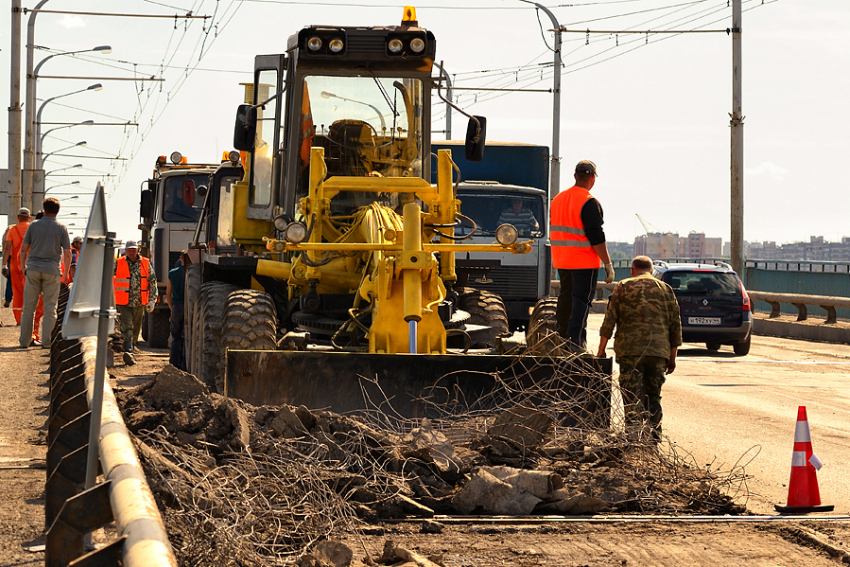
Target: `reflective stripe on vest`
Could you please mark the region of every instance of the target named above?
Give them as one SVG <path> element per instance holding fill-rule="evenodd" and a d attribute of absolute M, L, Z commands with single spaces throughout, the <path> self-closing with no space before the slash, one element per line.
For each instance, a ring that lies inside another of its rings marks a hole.
<path fill-rule="evenodd" d="M 129 305 L 130 273 L 130 268 L 126 256 L 118 259 L 114 281 L 115 301 L 117 305 Z M 149 284 L 148 279 L 150 271 L 150 264 L 148 259 L 140 256 L 139 259 L 140 264 L 141 288 L 141 304 L 146 305 L 149 300 Z"/>
<path fill-rule="evenodd" d="M 553 264 L 555 268 L 566 269 L 590 269 L 599 268 L 601 263 L 599 258 L 586 236 L 581 218 L 581 209 L 592 196 L 587 189 L 577 186 L 573 186 L 555 197 L 552 203 L 550 219 L 550 236 Z"/>

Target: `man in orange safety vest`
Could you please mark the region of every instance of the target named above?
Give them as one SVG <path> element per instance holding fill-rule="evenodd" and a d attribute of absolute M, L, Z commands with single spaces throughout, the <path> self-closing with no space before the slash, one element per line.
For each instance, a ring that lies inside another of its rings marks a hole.
<path fill-rule="evenodd" d="M 158 294 L 156 276 L 150 264 L 149 259 L 142 257 L 138 254 L 138 245 L 136 241 L 128 240 L 125 245 L 126 255 L 118 259 L 116 263 L 114 281 L 115 301 L 119 315 L 120 329 L 123 342 L 123 360 L 126 365 L 135 365 L 134 345 L 138 340 L 145 310 L 153 312 Z"/>
<path fill-rule="evenodd" d="M 575 185 L 559 193 L 552 201 L 550 216 L 550 233 L 553 265 L 558 271 L 561 286 L 557 307 L 557 318 L 559 325 L 559 333 L 567 342 L 567 348 L 574 352 L 587 352 L 586 335 L 587 319 L 596 287 L 598 269 L 602 263 L 606 271 L 605 282 L 610 284 L 614 278 L 614 272 L 607 248 L 604 232 L 602 228 L 603 220 L 602 208 L 590 192 L 595 183 L 597 172 L 595 164 L 588 160 L 581 160 L 575 168 Z"/>

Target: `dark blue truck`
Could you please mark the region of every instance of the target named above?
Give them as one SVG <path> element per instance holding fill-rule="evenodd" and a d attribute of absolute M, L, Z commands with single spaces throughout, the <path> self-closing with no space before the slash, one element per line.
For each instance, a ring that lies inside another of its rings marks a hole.
<path fill-rule="evenodd" d="M 458 192 L 462 213 L 474 220 L 478 228 L 471 239 L 484 243 L 493 242 L 495 230 L 502 222 L 521 219 L 517 224 L 520 240 L 533 240 L 533 250 L 525 255 L 467 254 L 465 258 L 457 257 L 458 287 L 469 287 L 492 292 L 500 296 L 504 302 L 510 326 L 514 330 L 527 327 L 531 311 L 539 299 L 549 294 L 551 266 L 551 252 L 548 236 L 549 147 L 540 145 L 508 142 L 486 142 L 483 162 L 465 161 L 463 141 L 432 141 L 431 150 L 434 154 L 441 149 L 452 149 L 452 159 L 459 167 L 461 176 Z"/>

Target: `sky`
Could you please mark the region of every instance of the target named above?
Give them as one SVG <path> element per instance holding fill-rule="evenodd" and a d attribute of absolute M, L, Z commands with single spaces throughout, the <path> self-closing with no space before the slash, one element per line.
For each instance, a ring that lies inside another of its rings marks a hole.
<path fill-rule="evenodd" d="M 231 148 L 234 114 L 243 97 L 242 82 L 251 81 L 254 55 L 284 52 L 288 37 L 307 25 L 395 25 L 400 22 L 404 3 L 326 0 L 318 3 L 280 0 L 51 0 L 42 9 L 86 12 L 119 11 L 126 17 L 41 13 L 35 19 L 36 64 L 47 55 L 110 45 L 111 54 L 58 55 L 42 66 L 37 90 L 39 101 L 61 96 L 44 106 L 42 122 L 134 122 L 139 126 L 78 126 L 56 130 L 45 138 L 44 152 L 57 152 L 45 163 L 52 194 L 63 200 L 60 217 L 73 233 L 82 235 L 95 183 L 102 182 L 108 194 L 108 225 L 122 240 L 138 238 L 139 191 L 159 156 L 179 151 L 191 161 L 216 162 Z M 626 31 L 724 30 L 732 25 L 728 0 L 580 0 L 568 4 L 544 3 L 566 29 L 586 33 L 564 33 L 560 133 L 561 189 L 571 186 L 574 164 L 586 158 L 597 163 L 599 176 L 593 192 L 604 208 L 607 240 L 631 242 L 645 231 L 638 214 L 651 232 L 699 232 L 730 239 L 730 113 L 732 109 L 732 37 L 724 33 L 633 34 Z M 850 235 L 850 183 L 843 167 L 850 156 L 850 2 L 831 0 L 743 0 L 744 238 L 748 241 L 794 242 L 818 235 L 833 242 Z M 442 61 L 457 87 L 527 89 L 523 92 L 457 91 L 459 107 L 488 119 L 487 139 L 552 145 L 552 93 L 531 91 L 552 88 L 553 27 L 547 16 L 522 0 L 430 0 L 415 5 L 420 25 L 435 33 L 438 61 Z M 10 77 L 10 12 L 0 15 L 0 77 Z M 442 103 L 434 111 L 433 130 L 444 130 Z M 453 114 L 455 138 L 465 132 L 465 117 Z M 163 78 L 163 82 L 103 80 L 107 77 Z M 0 165 L 8 162 L 7 136 L 0 138 Z M 2 100 L 10 101 L 9 80 L 2 80 Z M 99 82 L 105 88 L 65 96 Z M 174 19 L 190 12 L 210 19 Z M 52 79 L 56 74 L 90 79 Z M 169 16 L 164 18 L 128 17 L 141 14 Z M 85 140 L 87 146 L 64 149 Z M 25 9 L 37 2 L 24 0 Z"/>

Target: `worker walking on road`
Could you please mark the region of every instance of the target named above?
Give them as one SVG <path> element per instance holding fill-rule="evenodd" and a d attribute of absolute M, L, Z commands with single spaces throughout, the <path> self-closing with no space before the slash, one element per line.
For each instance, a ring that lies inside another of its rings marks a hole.
<path fill-rule="evenodd" d="M 23 293 L 24 305 L 21 317 L 20 346 L 26 348 L 32 344 L 39 345 L 38 337 L 33 335 L 34 325 L 38 316 L 37 309 L 39 302 L 43 299 L 43 323 L 41 344 L 45 349 L 50 346 L 52 332 L 57 318 L 57 307 L 61 283 L 68 283 L 62 272 L 62 264 L 69 266 L 71 255 L 70 239 L 67 227 L 56 219 L 61 206 L 57 199 L 50 197 L 43 201 L 43 217 L 30 225 L 26 232 L 20 250 L 20 268 L 27 278 Z"/>
<path fill-rule="evenodd" d="M 604 359 L 607 344 L 616 327 L 616 335 L 614 349 L 620 369 L 620 385 L 622 393 L 627 427 L 641 424 L 647 414 L 656 440 L 660 438 L 662 417 L 661 388 L 665 380 L 665 375 L 674 372 L 678 347 L 682 344 L 682 331 L 679 306 L 672 288 L 651 275 L 652 261 L 647 256 L 639 256 L 633 259 L 631 266 L 631 277 L 618 282 L 610 298 L 600 333 L 600 343 L 597 356 Z"/>
<path fill-rule="evenodd" d="M 20 252 L 24 237 L 30 225 L 31 216 L 29 208 L 23 207 L 17 211 L 17 224 L 9 227 L 4 245 L 4 261 L 8 255 L 9 276 L 12 286 L 12 308 L 16 323 L 20 326 L 24 300 L 23 296 L 25 281 L 24 273 L 21 267 Z"/>
<path fill-rule="evenodd" d="M 147 258 L 141 257 L 138 253 L 138 245 L 136 241 L 128 240 L 125 246 L 126 254 L 116 262 L 114 284 L 115 300 L 119 316 L 121 334 L 123 342 L 123 360 L 126 365 L 135 365 L 134 346 L 138 341 L 145 309 L 149 313 L 153 311 L 158 294 L 156 276 Z"/>
<path fill-rule="evenodd" d="M 606 273 L 605 283 L 613 282 L 614 274 L 605 239 L 602 208 L 590 192 L 594 186 L 597 173 L 595 164 L 588 160 L 581 160 L 575 168 L 575 185 L 557 195 L 552 201 L 550 217 L 551 240 L 553 265 L 558 271 L 561 286 L 557 306 L 557 318 L 559 325 L 559 333 L 567 342 L 567 347 L 574 352 L 587 352 L 586 325 L 594 294 L 601 260 Z"/>
<path fill-rule="evenodd" d="M 171 339 L 169 363 L 182 370 L 186 370 L 184 350 L 184 297 L 185 269 L 192 263 L 185 249 L 181 254 L 181 258 L 173 269 L 169 271 L 166 287 L 166 301 L 170 309 L 170 327 Z"/>

